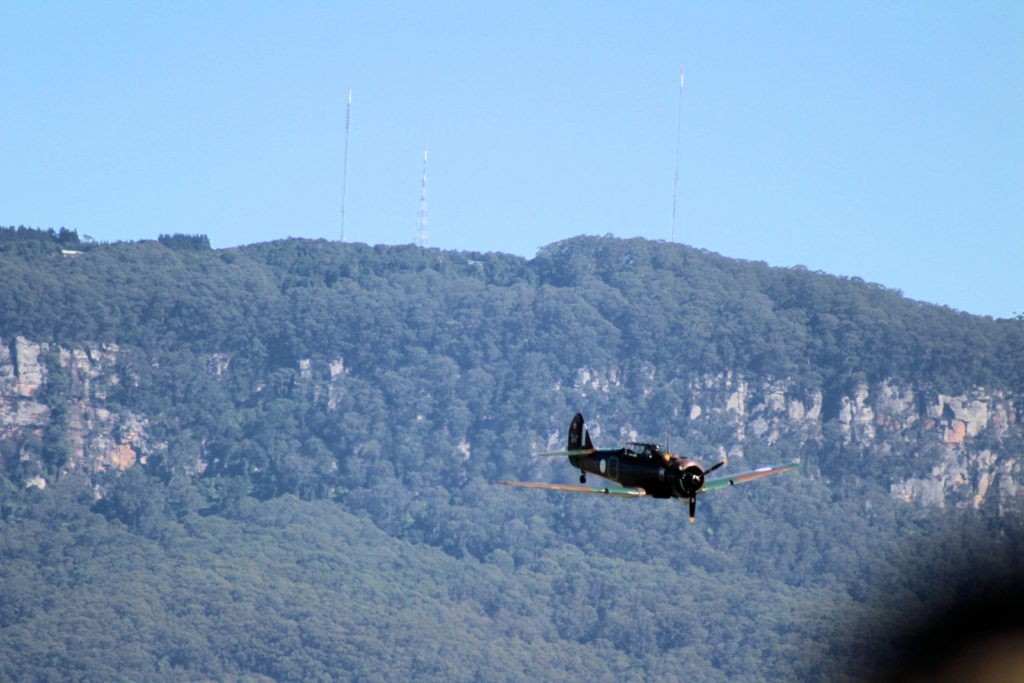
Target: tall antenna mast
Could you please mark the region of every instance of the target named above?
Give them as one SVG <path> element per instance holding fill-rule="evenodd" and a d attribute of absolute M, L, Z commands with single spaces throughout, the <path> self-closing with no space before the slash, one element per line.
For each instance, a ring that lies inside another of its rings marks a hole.
<path fill-rule="evenodd" d="M 673 199 L 671 240 L 674 244 L 676 240 L 676 225 L 677 205 L 678 183 L 679 178 L 680 158 L 681 122 L 681 116 L 684 74 L 684 65 L 681 64 L 680 73 L 680 83 L 677 116 L 677 141 L 675 159 L 675 170 Z"/>
<path fill-rule="evenodd" d="M 349 144 L 349 139 L 351 115 L 352 92 L 349 88 L 346 115 L 345 142 L 343 173 L 342 201 L 341 206 L 341 241 L 345 242 L 345 212 L 347 181 L 347 164 Z"/>
<path fill-rule="evenodd" d="M 428 151 L 427 144 L 424 145 L 423 166 L 420 207 L 418 214 L 418 227 L 416 237 L 416 244 L 421 247 L 425 247 L 427 239 L 427 206 L 426 199 L 427 177 L 427 155 Z"/>

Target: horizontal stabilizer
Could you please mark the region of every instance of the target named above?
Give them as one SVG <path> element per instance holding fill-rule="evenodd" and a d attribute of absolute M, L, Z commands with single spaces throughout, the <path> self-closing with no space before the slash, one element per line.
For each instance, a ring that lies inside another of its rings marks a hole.
<path fill-rule="evenodd" d="M 565 485 L 540 483 L 499 481 L 499 484 L 511 486 L 568 492 L 607 495 L 626 498 L 634 498 L 646 496 L 646 492 L 643 488 L 627 487 L 592 487 L 580 485 Z"/>
<path fill-rule="evenodd" d="M 596 452 L 596 449 L 591 448 L 589 449 L 572 450 L 556 452 L 550 452 L 535 454 L 538 456 L 577 456 L 590 455 Z"/>
<path fill-rule="evenodd" d="M 754 470 L 707 480 L 698 493 L 702 493 L 743 483 L 766 476 L 786 471 L 794 468 L 799 467 L 799 461 L 787 464 L 760 468 Z"/>

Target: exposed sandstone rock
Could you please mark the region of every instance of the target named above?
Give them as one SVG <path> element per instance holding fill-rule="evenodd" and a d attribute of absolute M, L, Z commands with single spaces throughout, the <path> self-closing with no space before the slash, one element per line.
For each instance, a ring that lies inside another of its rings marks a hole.
<path fill-rule="evenodd" d="M 892 480 L 889 492 L 895 497 L 928 505 L 981 507 L 994 496 L 1002 503 L 1012 499 L 1023 477 L 1020 453 L 1001 458 L 988 449 L 974 447 L 974 437 L 993 437 L 998 441 L 1019 428 L 1013 399 L 999 392 L 975 389 L 958 396 L 935 394 L 920 396 L 915 389 L 890 380 L 873 386 L 861 382 L 848 396 L 839 397 L 835 421 L 845 442 L 864 450 L 866 458 L 891 457 L 896 453 L 935 459 L 929 475 Z M 799 443 L 822 438 L 822 392 L 814 392 L 808 405 L 793 394 L 786 381 L 754 381 L 728 374 L 710 375 L 692 383 L 693 402 L 689 419 L 700 419 L 706 415 L 726 416 L 736 427 L 732 440 L 720 447 L 731 457 L 743 457 L 745 439 L 758 439 L 770 446 L 786 434 Z"/>
<path fill-rule="evenodd" d="M 679 402 L 674 413 L 693 422 L 694 430 L 710 419 L 724 440 L 714 445 L 722 459 L 742 458 L 751 445 L 785 443 L 797 448 L 826 437 L 826 422 L 833 420 L 846 444 L 856 449 L 881 477 L 891 477 L 889 471 L 908 471 L 888 466 L 888 457 L 923 458 L 924 468 L 912 467 L 916 474 L 884 480 L 894 498 L 929 505 L 978 508 L 995 504 L 1001 511 L 1021 508 L 1022 454 L 1005 452 L 998 446 L 1009 437 L 1018 437 L 1022 428 L 1013 396 L 977 388 L 955 396 L 930 393 L 889 380 L 876 385 L 858 384 L 848 396 L 838 397 L 837 414 L 824 415 L 822 391 L 796 391 L 788 380 L 749 378 L 729 372 L 702 376 L 674 389 Z M 0 341 L 0 439 L 38 438 L 51 426 L 53 414 L 41 397 L 48 378 L 47 364 L 59 359 L 65 384 L 64 432 L 71 449 L 64 470 L 90 474 L 143 462 L 162 445 L 151 443 L 149 418 L 106 400 L 120 384 L 138 384 L 127 364 L 117 364 L 122 351 L 115 346 L 88 344 L 70 350 L 18 338 Z M 297 368 L 303 381 L 313 383 L 313 396 L 327 395 L 328 408 L 334 411 L 344 393 L 349 373 L 340 357 L 320 368 L 315 360 L 301 362 Z M 624 385 L 620 369 L 579 368 L 573 387 L 588 396 L 606 395 Z M 646 367 L 639 374 L 639 392 L 648 397 L 662 386 L 653 367 Z M 220 378 L 231 365 L 227 354 L 211 354 L 203 359 L 208 374 Z M 550 434 L 540 450 L 558 450 L 564 447 L 564 432 Z M 200 445 L 189 473 L 201 473 L 206 466 Z M 617 425 L 617 436 L 636 441 L 638 434 L 627 425 Z M 602 440 L 600 418 L 596 414 L 590 430 L 596 441 Z M 467 458 L 470 454 L 470 443 L 464 439 L 458 449 Z M 32 485 L 46 485 L 41 475 Z"/>
<path fill-rule="evenodd" d="M 148 419 L 122 408 L 115 412 L 108 408 L 106 401 L 110 389 L 121 381 L 113 370 L 120 350 L 114 345 L 88 345 L 76 349 L 57 348 L 59 362 L 67 378 L 67 386 L 62 398 L 67 404 L 65 435 L 71 448 L 63 471 L 80 471 L 89 474 L 113 467 L 124 470 L 149 453 Z M 0 438 L 17 440 L 29 433 L 42 435 L 51 423 L 52 415 L 49 407 L 38 400 L 38 390 L 47 381 L 49 372 L 41 358 L 52 350 L 50 345 L 17 337 L 12 345 L 0 338 L 0 417 Z"/>
<path fill-rule="evenodd" d="M 14 373 L 17 378 L 16 394 L 23 397 L 31 397 L 42 383 L 44 371 L 39 361 L 39 355 L 49 349 L 47 344 L 35 344 L 17 336 L 15 343 L 15 358 Z"/>

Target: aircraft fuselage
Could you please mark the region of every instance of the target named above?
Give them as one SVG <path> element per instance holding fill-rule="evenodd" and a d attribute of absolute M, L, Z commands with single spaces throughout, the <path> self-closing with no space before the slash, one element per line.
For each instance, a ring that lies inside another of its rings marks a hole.
<path fill-rule="evenodd" d="M 661 498 L 680 497 L 685 498 L 691 495 L 678 486 L 681 474 L 696 465 L 699 472 L 699 465 L 693 461 L 661 451 L 658 447 L 650 444 L 634 444 L 628 447 L 618 449 L 598 450 L 590 454 L 570 456 L 570 463 L 584 472 L 596 475 L 625 487 L 642 488 L 650 497 Z"/>
<path fill-rule="evenodd" d="M 708 479 L 707 475 L 728 463 L 724 460 L 706 469 L 693 460 L 673 455 L 656 444 L 631 442 L 619 449 L 598 449 L 594 447 L 581 413 L 577 413 L 569 426 L 566 451 L 540 454 L 545 456 L 568 457 L 571 464 L 581 471 L 580 485 L 503 481 L 498 483 L 509 486 L 567 492 L 603 495 L 625 498 L 651 497 L 687 499 L 690 522 L 694 520 L 696 496 L 701 493 L 742 483 L 795 468 L 799 463 L 762 467 L 754 470 Z M 591 473 L 619 485 L 595 487 L 586 485 L 586 473 Z"/>

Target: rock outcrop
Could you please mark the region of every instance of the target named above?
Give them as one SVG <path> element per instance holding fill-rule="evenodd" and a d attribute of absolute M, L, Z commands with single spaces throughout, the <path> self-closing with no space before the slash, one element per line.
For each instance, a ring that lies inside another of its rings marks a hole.
<path fill-rule="evenodd" d="M 1022 416 L 1013 396 L 979 387 L 955 396 L 921 390 L 888 381 L 872 386 L 861 382 L 848 394 L 833 399 L 834 414 L 825 414 L 823 393 L 818 389 L 800 397 L 786 381 L 759 382 L 725 375 L 706 378 L 693 386 L 693 403 L 688 413 L 693 421 L 712 415 L 726 416 L 733 423 L 734 437 L 725 447 L 730 458 L 743 458 L 745 443 L 754 438 L 772 445 L 785 435 L 793 443 L 803 444 L 812 440 L 823 444 L 826 424 L 835 424 L 841 443 L 831 445 L 861 452 L 864 461 L 876 468 L 871 476 L 887 478 L 892 496 L 931 505 L 980 508 L 992 501 L 1001 513 L 1015 503 L 1023 476 L 1024 454 L 1015 452 L 1011 436 L 1022 434 Z M 905 475 L 908 459 L 921 474 Z"/>
<path fill-rule="evenodd" d="M 675 418 L 689 421 L 695 431 L 715 434 L 714 446 L 721 456 L 742 461 L 751 448 L 784 448 L 787 457 L 797 457 L 810 444 L 826 455 L 806 463 L 808 475 L 829 478 L 853 473 L 874 478 L 898 500 L 958 508 L 1019 509 L 1024 455 L 1014 450 L 1024 439 L 1020 401 L 1004 392 L 975 388 L 953 396 L 888 381 L 870 385 L 862 381 L 840 395 L 826 396 L 820 387 L 797 388 L 791 380 L 754 378 L 727 373 L 709 374 L 673 388 L 672 402 L 682 399 Z M 44 487 L 47 478 L 74 471 L 90 476 L 111 469 L 123 470 L 165 448 L 151 439 L 151 417 L 109 399 L 125 383 L 137 382 L 119 361 L 123 351 L 113 344 L 90 344 L 69 348 L 18 338 L 0 340 L 0 456 L 7 473 L 18 463 L 23 485 Z M 577 369 L 571 391 L 607 402 L 633 396 L 652 397 L 660 388 L 654 368 L 646 368 L 632 384 L 620 368 Z M 337 408 L 349 370 L 341 359 L 330 362 L 306 360 L 298 362 L 295 375 L 315 400 L 325 397 L 329 411 Z M 207 354 L 198 369 L 215 382 L 226 381 L 233 360 L 226 354 Z M 201 450 L 188 473 L 201 473 L 208 465 Z M 547 450 L 557 449 L 564 436 L 557 431 L 548 438 Z M 620 425 L 622 440 L 636 440 L 636 430 Z M 463 438 L 458 451 L 469 458 L 471 443 Z M 590 426 L 595 439 L 601 439 L 599 419 Z M 265 388 L 260 384 L 250 388 L 255 396 Z M 841 459 L 856 456 L 856 468 Z"/>
<path fill-rule="evenodd" d="M 13 340 L 0 340 L 0 439 L 10 444 L 2 453 L 29 465 L 28 485 L 45 486 L 45 476 L 76 471 L 89 475 L 112 468 L 123 470 L 138 461 L 144 462 L 151 451 L 148 434 L 148 419 L 123 407 L 112 407 L 107 400 L 110 391 L 122 380 L 115 367 L 119 352 L 117 345 L 87 345 L 73 350 L 18 337 Z M 40 459 L 41 446 L 63 450 L 57 472 L 48 471 Z M 60 443 L 43 443 L 44 438 Z"/>

